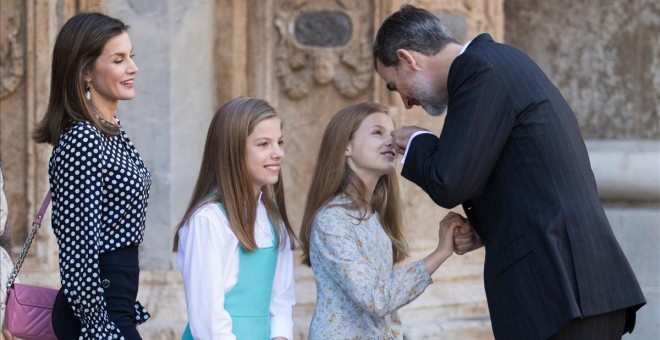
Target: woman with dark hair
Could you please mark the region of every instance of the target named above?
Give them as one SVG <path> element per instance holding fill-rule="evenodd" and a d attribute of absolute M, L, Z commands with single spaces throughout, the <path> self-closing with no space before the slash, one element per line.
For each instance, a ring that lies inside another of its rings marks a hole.
<path fill-rule="evenodd" d="M 49 104 L 44 117 L 34 132 L 34 139 L 40 143 L 48 143 L 54 146 L 49 165 L 49 178 L 52 195 L 52 226 L 58 243 L 61 281 L 62 285 L 53 308 L 53 326 L 58 339 L 141 339 L 136 327 L 150 316 L 136 300 L 139 278 L 138 246 L 143 240 L 147 202 L 151 180 L 149 172 L 134 146 L 128 138 L 115 114 L 118 100 L 129 100 L 135 97 L 134 82 L 138 69 L 133 60 L 133 51 L 126 25 L 119 20 L 100 13 L 80 13 L 67 21 L 60 31 L 54 46 Z"/>
<path fill-rule="evenodd" d="M 344 108 L 330 120 L 323 137 L 306 203 L 300 235 L 303 253 L 303 263 L 311 266 L 314 273 L 317 291 L 317 303 L 310 328 L 309 339 L 403 339 L 403 334 L 397 310 L 418 297 L 432 281 L 431 276 L 453 252 L 453 229 L 467 223 L 460 215 L 451 212 L 440 222 L 438 247 L 425 258 L 396 269 L 392 265 L 401 261 L 408 255 L 402 226 L 398 185 L 395 169 L 396 155 L 390 134 L 394 129 L 394 123 L 385 106 L 373 103 L 361 103 Z"/>

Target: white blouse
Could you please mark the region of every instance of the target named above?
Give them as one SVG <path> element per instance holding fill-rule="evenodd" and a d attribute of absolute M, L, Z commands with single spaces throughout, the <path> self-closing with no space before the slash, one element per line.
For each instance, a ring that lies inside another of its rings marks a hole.
<path fill-rule="evenodd" d="M 189 324 L 194 339 L 236 339 L 232 332 L 232 319 L 224 307 L 225 294 L 237 284 L 239 265 L 239 249 L 240 243 L 230 228 L 228 220 L 217 204 L 209 203 L 199 208 L 179 231 L 177 258 L 178 266 L 183 277 Z M 280 336 L 293 340 L 293 326 L 292 309 L 295 302 L 295 291 L 292 253 L 287 235 L 285 247 L 280 247 L 273 284 L 270 307 L 270 339 Z M 255 230 L 255 238 L 258 248 L 270 247 L 273 243 L 273 237 L 266 209 L 260 197 L 258 203 Z"/>

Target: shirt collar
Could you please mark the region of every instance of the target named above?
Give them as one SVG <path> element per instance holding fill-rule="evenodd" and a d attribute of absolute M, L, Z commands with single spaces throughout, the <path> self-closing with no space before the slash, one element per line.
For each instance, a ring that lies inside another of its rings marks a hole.
<path fill-rule="evenodd" d="M 459 55 L 463 54 L 467 48 L 468 46 L 471 42 L 471 40 L 467 42 L 462 48 L 459 53 Z"/>

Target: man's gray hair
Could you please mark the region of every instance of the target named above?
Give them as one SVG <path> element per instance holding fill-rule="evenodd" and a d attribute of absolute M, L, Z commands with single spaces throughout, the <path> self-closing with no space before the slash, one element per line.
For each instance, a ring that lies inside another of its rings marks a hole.
<path fill-rule="evenodd" d="M 428 56 L 434 55 L 441 51 L 445 46 L 451 43 L 459 43 L 442 23 L 438 17 L 426 10 L 409 5 L 404 5 L 396 12 L 387 18 L 382 24 L 377 33 L 373 48 L 374 66 L 377 59 L 385 66 L 395 66 L 399 64 L 399 59 L 396 54 L 397 49 L 403 49 L 412 50 Z"/>

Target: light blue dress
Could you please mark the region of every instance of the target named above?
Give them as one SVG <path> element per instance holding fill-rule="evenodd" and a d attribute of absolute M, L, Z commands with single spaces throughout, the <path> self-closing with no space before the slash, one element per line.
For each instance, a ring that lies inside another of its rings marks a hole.
<path fill-rule="evenodd" d="M 318 212 L 312 224 L 310 247 L 310 258 L 315 278 L 317 291 L 317 303 L 310 328 L 309 339 L 403 339 L 401 323 L 396 311 L 420 295 L 432 281 L 422 260 L 394 269 L 392 253 L 392 243 L 380 224 L 377 214 L 370 214 L 366 220 L 358 220 L 360 213 L 343 207 L 351 201 L 344 196 L 337 196 Z"/>
<path fill-rule="evenodd" d="M 224 307 L 230 315 L 232 320 L 232 332 L 238 340 L 270 340 L 270 305 L 273 281 L 277 264 L 278 248 L 274 237 L 272 247 L 259 248 L 250 252 L 239 246 L 239 267 L 237 283 L 230 291 L 226 293 Z M 181 340 L 194 340 L 188 325 Z M 271 232 L 275 235 L 274 229 L 271 223 Z M 224 208 L 220 205 L 222 212 Z"/>

